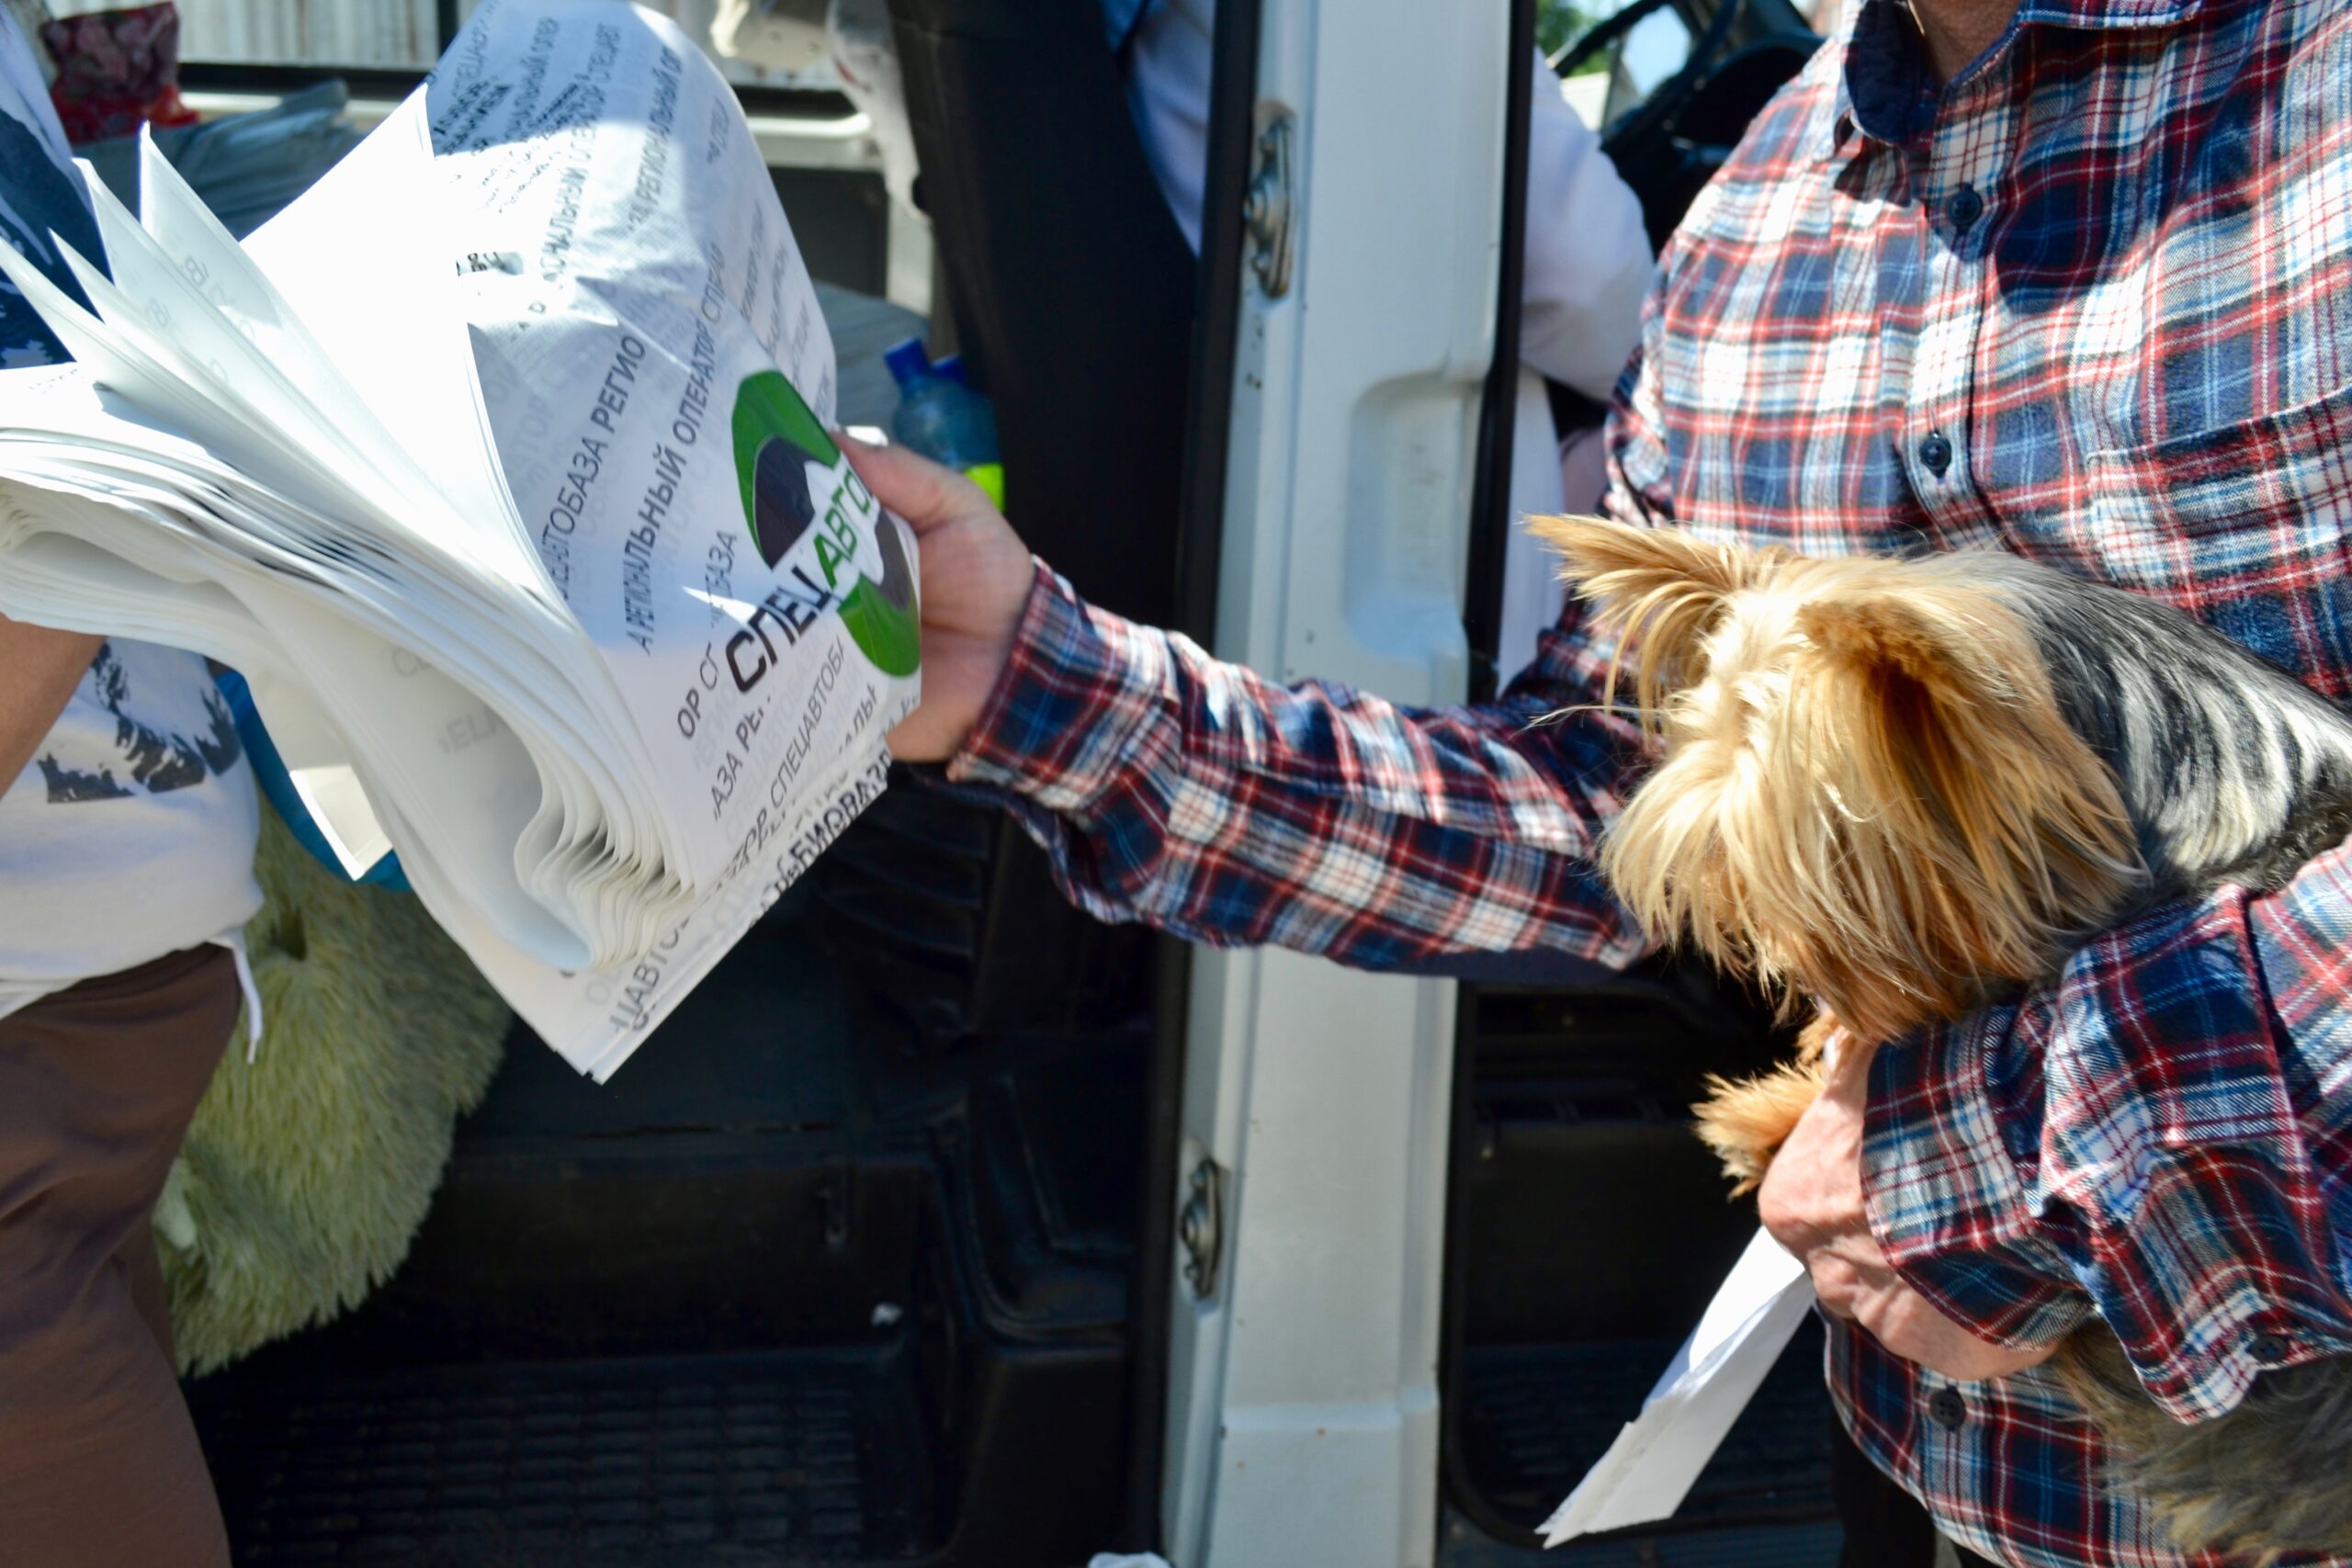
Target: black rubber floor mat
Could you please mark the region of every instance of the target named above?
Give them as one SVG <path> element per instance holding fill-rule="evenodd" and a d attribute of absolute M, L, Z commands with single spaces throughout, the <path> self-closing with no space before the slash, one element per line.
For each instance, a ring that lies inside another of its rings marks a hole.
<path fill-rule="evenodd" d="M 189 1397 L 217 1480 L 239 1568 L 315 1563 L 432 1564 L 434 1568 L 765 1568 L 910 1561 L 925 1554 L 931 1484 L 922 1427 L 904 1359 L 888 1354 L 793 1353 L 397 1371 L 329 1379 L 193 1385 Z"/>
<path fill-rule="evenodd" d="M 1464 1459 L 1481 1499 L 1504 1517 L 1531 1526 L 1549 1515 L 1641 1407 L 1643 1400 L 1678 1346 L 1672 1341 L 1472 1349 L 1464 1355 Z M 1833 1516 L 1827 1469 L 1831 1413 L 1822 1377 L 1820 1331 L 1809 1320 L 1770 1375 L 1675 1517 L 1678 1527 L 1827 1518 Z"/>

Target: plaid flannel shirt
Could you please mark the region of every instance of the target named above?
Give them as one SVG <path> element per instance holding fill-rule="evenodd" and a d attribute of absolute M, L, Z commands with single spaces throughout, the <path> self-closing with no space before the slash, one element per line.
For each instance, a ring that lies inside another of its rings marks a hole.
<path fill-rule="evenodd" d="M 1984 57 L 1939 87 L 1899 5 L 1861 0 L 1836 39 L 1760 118 L 1667 250 L 1612 421 L 1613 509 L 1625 517 L 1821 554 L 1994 544 L 2172 603 L 2341 700 L 2352 678 L 2352 7 L 2319 0 L 2030 0 Z M 2048 1345 L 2096 1313 L 2111 1325 L 2153 1396 L 2183 1420 L 2229 1410 L 2264 1368 L 2352 1351 L 2352 856 L 2335 851 L 2269 897 L 2228 890 L 2109 932 L 2026 1000 L 1878 1054 L 1864 1156 L 1870 1219 L 1894 1266 L 1947 1313 L 1992 1340 Z M 1588 867 L 1639 755 L 1619 722 L 1589 713 L 1532 726 L 1538 715 L 1594 701 L 1609 652 L 1570 611 L 1532 670 L 1491 706 L 1414 711 L 1328 684 L 1277 688 L 1184 642 L 1088 608 L 1042 569 L 1011 670 L 951 776 L 1010 796 L 1085 908 L 1217 943 L 1282 943 L 1375 969 L 1458 953 L 1552 949 L 1623 963 L 1641 943 Z M 2101 1452 L 2046 1372 L 1954 1386 L 1838 1326 L 1827 1359 L 1834 1397 L 1866 1450 L 1971 1548 L 2018 1565 L 2181 1563 L 2151 1518 L 2100 1483 Z"/>

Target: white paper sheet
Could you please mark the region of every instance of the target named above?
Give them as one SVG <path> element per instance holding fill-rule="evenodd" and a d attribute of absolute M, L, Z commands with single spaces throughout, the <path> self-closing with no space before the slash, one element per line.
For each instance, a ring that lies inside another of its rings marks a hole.
<path fill-rule="evenodd" d="M 1668 1518 L 1674 1513 L 1793 1335 L 1815 1297 L 1802 1265 L 1760 1228 L 1649 1395 L 1638 1418 L 1632 1421 L 1543 1528 L 1546 1546 L 1556 1546 L 1580 1536 Z"/>
<path fill-rule="evenodd" d="M 140 215 L 91 186 L 105 254 L 74 265 L 89 310 L 2 245 L 0 269 L 74 354 L 74 367 L 0 373 L 0 615 L 190 649 L 243 671 L 300 792 L 349 869 L 395 850 L 417 895 L 514 1009 L 580 1070 L 605 1077 L 886 783 L 886 733 L 919 699 L 918 570 L 911 534 L 880 510 L 826 434 L 835 403 L 835 362 L 809 276 L 732 90 L 673 24 L 633 6 L 484 0 L 435 76 L 308 194 L 240 247 L 149 148 Z"/>

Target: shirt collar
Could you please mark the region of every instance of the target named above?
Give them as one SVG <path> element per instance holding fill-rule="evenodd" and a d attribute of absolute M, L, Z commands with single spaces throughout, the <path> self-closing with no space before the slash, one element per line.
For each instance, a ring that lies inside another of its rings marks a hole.
<path fill-rule="evenodd" d="M 1824 162 L 1835 157 L 1857 134 L 1894 145 L 1923 130 L 1932 118 L 1940 89 L 1929 73 L 1917 28 L 1904 0 L 1846 0 L 1837 42 L 1843 62 L 1829 114 L 1821 128 L 1815 151 Z M 2108 31 L 2147 29 L 2177 25 L 2199 13 L 2204 0 L 2025 0 L 1986 56 L 2001 51 L 2024 27 L 2036 26 Z"/>

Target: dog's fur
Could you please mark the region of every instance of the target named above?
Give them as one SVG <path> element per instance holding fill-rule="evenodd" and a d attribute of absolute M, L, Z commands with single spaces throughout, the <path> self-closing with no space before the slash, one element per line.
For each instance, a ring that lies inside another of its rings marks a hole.
<path fill-rule="evenodd" d="M 1533 525 L 1565 557 L 1566 577 L 1613 636 L 1659 756 L 1602 846 L 1603 875 L 1655 939 L 1684 943 L 1815 1015 L 1793 1064 L 1758 1081 L 1712 1084 L 1700 1129 L 1742 1191 L 1755 1184 L 1820 1087 L 1820 1053 L 1834 1026 L 1868 1048 L 2051 979 L 2085 939 L 2155 903 L 2231 884 L 2268 890 L 2352 831 L 2352 720 L 2292 678 L 2170 608 L 2000 552 L 1826 559 L 1702 544 L 1684 534 L 1585 519 L 1542 519 Z M 2287 1550 L 2352 1551 L 2352 1361 L 2330 1359 L 2267 1373 L 2235 1412 L 2193 1427 L 2174 1422 L 2149 1400 L 2111 1335 L 2096 1324 L 2071 1338 L 2053 1363 L 2118 1455 L 2115 1480 L 2150 1499 L 2184 1546 L 2267 1557 Z"/>

